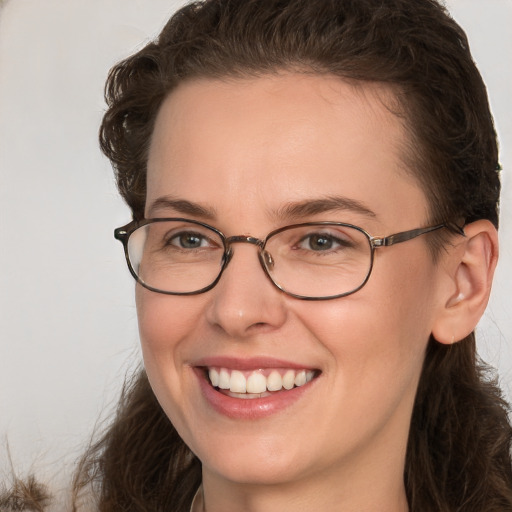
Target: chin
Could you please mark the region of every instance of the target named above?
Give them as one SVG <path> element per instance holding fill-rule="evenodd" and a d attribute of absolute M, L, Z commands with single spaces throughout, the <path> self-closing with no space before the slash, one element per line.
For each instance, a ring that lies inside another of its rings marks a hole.
<path fill-rule="evenodd" d="M 306 469 L 299 466 L 287 457 L 278 458 L 271 451 L 266 453 L 251 457 L 243 456 L 236 456 L 221 457 L 211 461 L 209 457 L 203 460 L 203 472 L 207 472 L 214 473 L 224 479 L 235 483 L 247 485 L 269 485 L 284 484 L 298 480 L 306 473 Z"/>
<path fill-rule="evenodd" d="M 307 473 L 311 467 L 310 449 L 305 439 L 298 440 L 299 434 L 279 427 L 277 432 L 268 427 L 264 433 L 259 425 L 246 425 L 247 429 L 240 426 L 238 434 L 234 429 L 223 433 L 220 425 L 212 426 L 205 431 L 197 428 L 193 430 L 187 429 L 182 433 L 178 426 L 177 431 L 202 463 L 203 471 L 214 474 L 223 479 L 241 484 L 266 485 L 281 484 L 299 479 Z"/>

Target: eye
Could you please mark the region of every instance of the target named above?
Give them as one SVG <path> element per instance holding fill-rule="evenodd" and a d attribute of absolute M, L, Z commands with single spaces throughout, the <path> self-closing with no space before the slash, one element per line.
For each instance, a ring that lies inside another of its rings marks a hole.
<path fill-rule="evenodd" d="M 310 233 L 301 239 L 298 245 L 299 248 L 318 252 L 330 251 L 349 246 L 351 244 L 347 241 L 326 233 Z"/>
<path fill-rule="evenodd" d="M 198 233 L 190 232 L 182 232 L 177 234 L 176 234 L 169 239 L 167 243 L 169 245 L 173 245 L 183 249 L 196 249 L 206 247 L 212 245 L 208 238 Z"/>

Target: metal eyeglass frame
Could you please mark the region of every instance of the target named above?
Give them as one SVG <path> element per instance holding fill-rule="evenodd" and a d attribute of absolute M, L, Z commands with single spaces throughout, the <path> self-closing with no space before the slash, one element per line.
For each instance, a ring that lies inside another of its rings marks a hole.
<path fill-rule="evenodd" d="M 321 222 L 310 222 L 288 225 L 272 231 L 263 239 L 245 235 L 238 235 L 227 237 L 218 229 L 208 224 L 199 221 L 183 218 L 155 218 L 149 219 L 135 220 L 114 230 L 114 237 L 122 243 L 127 264 L 130 272 L 137 282 L 151 291 L 168 295 L 179 295 L 184 296 L 201 294 L 211 289 L 217 284 L 228 265 L 233 255 L 232 243 L 247 243 L 255 245 L 259 248 L 258 256 L 262 269 L 273 285 L 286 294 L 295 298 L 303 300 L 329 300 L 350 295 L 360 290 L 369 280 L 373 267 L 375 249 L 389 246 L 408 241 L 417 237 L 443 228 L 447 228 L 460 235 L 465 236 L 463 228 L 453 223 L 446 223 L 399 232 L 383 237 L 374 237 L 360 227 L 346 223 L 325 221 Z M 371 248 L 370 265 L 366 277 L 360 285 L 353 290 L 332 296 L 314 297 L 299 295 L 286 291 L 280 284 L 274 281 L 267 266 L 272 264 L 271 254 L 265 251 L 265 247 L 269 239 L 281 232 L 289 229 L 307 226 L 337 226 L 353 228 L 365 235 Z M 148 224 L 169 221 L 185 222 L 198 225 L 213 231 L 218 234 L 224 244 L 224 251 L 221 268 L 217 277 L 211 284 L 199 290 L 190 292 L 169 292 L 152 287 L 140 279 L 131 264 L 128 252 L 128 241 L 131 234 L 138 229 Z"/>

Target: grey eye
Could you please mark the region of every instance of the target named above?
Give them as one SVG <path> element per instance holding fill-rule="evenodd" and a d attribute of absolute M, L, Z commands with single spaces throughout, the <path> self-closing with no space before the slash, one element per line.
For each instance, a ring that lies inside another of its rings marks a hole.
<path fill-rule="evenodd" d="M 185 233 L 181 233 L 172 237 L 169 241 L 170 245 L 175 245 L 181 248 L 188 249 L 194 249 L 198 248 L 203 247 L 207 244 L 207 240 L 202 236 L 196 233 L 186 232 Z"/>
<path fill-rule="evenodd" d="M 308 236 L 305 242 L 308 245 L 310 249 L 317 251 L 322 251 L 331 249 L 333 247 L 334 241 L 332 237 L 326 235 L 318 234 Z"/>

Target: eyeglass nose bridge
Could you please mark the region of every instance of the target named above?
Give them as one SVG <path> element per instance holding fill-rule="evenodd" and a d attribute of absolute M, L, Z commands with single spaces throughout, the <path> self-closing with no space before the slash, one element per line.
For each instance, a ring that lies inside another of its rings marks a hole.
<path fill-rule="evenodd" d="M 264 246 L 264 241 L 255 237 L 243 235 L 238 235 L 236 236 L 232 236 L 226 239 L 225 244 L 228 249 L 233 243 L 247 243 L 257 245 L 261 250 Z"/>
<path fill-rule="evenodd" d="M 231 260 L 233 256 L 232 244 L 239 243 L 246 243 L 255 245 L 259 248 L 258 255 L 260 263 L 266 275 L 273 281 L 268 273 L 274 265 L 274 261 L 271 254 L 268 251 L 264 250 L 265 245 L 265 241 L 255 237 L 244 235 L 236 235 L 225 239 L 225 244 L 226 250 L 224 260 L 223 269 L 225 269 Z"/>

